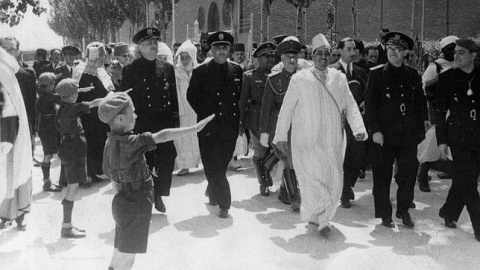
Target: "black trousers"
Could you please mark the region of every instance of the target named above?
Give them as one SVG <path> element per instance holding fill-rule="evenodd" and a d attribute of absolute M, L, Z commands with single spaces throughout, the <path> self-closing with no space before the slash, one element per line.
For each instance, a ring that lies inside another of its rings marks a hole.
<path fill-rule="evenodd" d="M 228 165 L 233 155 L 235 149 L 236 139 L 228 140 L 219 140 L 207 138 L 199 138 L 199 145 L 202 162 L 204 166 L 204 170 L 208 183 L 208 188 L 209 196 L 218 204 L 221 209 L 229 209 L 231 204 L 231 195 L 229 183 L 226 176 Z"/>
<path fill-rule="evenodd" d="M 451 147 L 451 149 L 453 160 L 453 173 L 452 184 L 449 190 L 447 198 L 445 203 L 440 210 L 447 216 L 451 217 L 453 220 L 458 221 L 459 217 L 465 205 L 468 212 L 475 232 L 480 232 L 480 199 L 477 187 L 478 183 L 477 181 L 480 171 L 480 150 L 475 150 L 456 147 Z"/>
<path fill-rule="evenodd" d="M 402 213 L 408 212 L 409 207 L 414 197 L 414 189 L 418 167 L 417 152 L 417 146 L 382 146 L 372 142 L 371 147 L 372 166 L 374 183 L 373 188 L 373 192 L 375 208 L 375 218 L 386 218 L 392 216 L 392 206 L 390 200 L 390 187 L 392 180 L 392 173 L 394 161 L 397 160 L 397 173 L 395 179 L 398 186 L 397 195 L 397 212 Z"/>
<path fill-rule="evenodd" d="M 157 144 L 156 150 L 148 152 L 145 155 L 150 171 L 153 172 L 154 192 L 155 196 L 169 196 L 172 180 L 172 175 L 174 168 L 175 161 L 177 154 L 173 141 L 162 143 Z"/>
<path fill-rule="evenodd" d="M 343 166 L 344 174 L 344 183 L 342 193 L 341 200 L 349 200 L 350 193 L 356 182 L 360 171 L 364 165 L 366 156 L 366 142 L 362 141 L 356 141 L 352 133 L 347 135 L 347 143 L 344 162 Z"/>

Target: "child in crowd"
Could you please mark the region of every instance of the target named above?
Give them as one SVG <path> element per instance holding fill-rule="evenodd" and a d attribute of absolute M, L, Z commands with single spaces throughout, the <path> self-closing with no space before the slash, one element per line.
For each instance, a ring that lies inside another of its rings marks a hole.
<path fill-rule="evenodd" d="M 42 144 L 44 155 L 41 167 L 43 175 L 43 191 L 50 192 L 60 192 L 62 188 L 53 184 L 50 179 L 50 172 L 51 160 L 58 151 L 58 147 L 60 136 L 56 128 L 56 118 L 55 105 L 61 102 L 61 98 L 53 93 L 56 78 L 55 73 L 47 72 L 41 74 L 38 79 L 38 86 L 39 97 L 36 104 L 36 113 L 38 125 L 38 134 Z"/>
<path fill-rule="evenodd" d="M 153 182 L 144 157 L 145 152 L 155 150 L 157 144 L 173 140 L 180 137 L 200 131 L 215 116 L 212 115 L 193 126 L 180 128 L 165 129 L 154 134 L 147 132 L 135 135 L 132 131 L 135 125 L 136 115 L 134 105 L 126 92 L 108 93 L 100 104 L 98 112 L 99 117 L 102 122 L 109 124 L 111 131 L 108 136 L 104 151 L 103 166 L 104 173 L 110 177 L 114 189 L 117 193 L 112 202 L 112 213 L 116 224 L 114 242 L 114 252 L 109 269 L 132 269 L 136 253 L 145 253 L 147 247 L 149 228 L 152 213 L 153 193 Z"/>
<path fill-rule="evenodd" d="M 79 188 L 79 183 L 86 182 L 86 142 L 80 120 L 80 116 L 90 111 L 90 108 L 96 107 L 100 104 L 101 98 L 88 102 L 75 103 L 77 99 L 79 90 L 78 83 L 75 79 L 68 78 L 63 80 L 56 86 L 56 91 L 61 100 L 59 109 L 57 111 L 57 127 L 60 134 L 59 155 L 62 164 L 64 168 L 65 175 L 68 183 L 65 197 L 62 202 L 63 208 L 63 222 L 61 232 L 61 238 L 82 238 L 86 236 L 84 231 L 73 226 L 71 222 L 74 200 Z M 91 90 L 89 88 L 84 90 Z"/>

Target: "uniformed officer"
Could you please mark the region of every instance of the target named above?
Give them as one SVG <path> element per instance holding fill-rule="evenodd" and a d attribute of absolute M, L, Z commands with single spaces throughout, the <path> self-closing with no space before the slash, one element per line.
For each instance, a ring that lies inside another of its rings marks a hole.
<path fill-rule="evenodd" d="M 270 192 L 268 187 L 272 185 L 272 180 L 269 173 L 266 169 L 264 163 L 265 156 L 268 149 L 260 144 L 260 116 L 266 80 L 275 62 L 274 56 L 276 47 L 272 42 L 265 42 L 258 47 L 253 53 L 253 57 L 257 59 L 258 64 L 258 68 L 245 72 L 243 76 L 242 92 L 239 103 L 240 113 L 240 136 L 248 129 L 252 143 L 254 152 L 253 161 L 260 186 L 260 194 L 263 196 L 269 196 Z"/>
<path fill-rule="evenodd" d="M 228 32 L 218 31 L 209 36 L 207 41 L 213 55 L 213 59 L 193 70 L 191 80 L 187 92 L 187 99 L 196 114 L 199 121 L 212 114 L 217 115 L 198 135 L 200 151 L 205 173 L 208 183 L 207 193 L 210 205 L 218 205 L 220 209 L 219 218 L 228 218 L 228 210 L 231 205 L 231 196 L 229 184 L 226 175 L 229 161 L 232 159 L 239 130 L 239 122 L 240 116 L 238 103 L 240 96 L 242 81 L 242 68 L 236 64 L 227 61 L 230 49 L 235 40 Z"/>
<path fill-rule="evenodd" d="M 387 43 L 386 43 L 388 62 L 384 65 L 377 66 L 370 71 L 366 94 L 366 113 L 369 125 L 369 131 L 373 140 L 371 147 L 372 164 L 374 184 L 373 189 L 375 208 L 375 218 L 382 218 L 382 225 L 389 227 L 395 227 L 392 218 L 392 206 L 390 200 L 390 186 L 392 178 L 393 161 L 397 160 L 397 174 L 395 179 L 398 185 L 396 217 L 401 218 L 404 225 L 412 228 L 414 224 L 408 212 L 409 206 L 413 202 L 415 180 L 418 167 L 417 152 L 417 146 L 425 137 L 425 122 L 426 102 L 422 88 L 421 79 L 416 70 L 403 64 L 403 60 L 409 49 L 413 47 L 413 40 L 404 34 L 396 32 L 391 32 L 386 35 Z"/>
<path fill-rule="evenodd" d="M 271 146 L 277 155 L 284 164 L 283 181 L 281 190 L 285 190 L 279 197 L 283 202 L 287 204 L 291 203 L 291 210 L 295 211 L 299 211 L 300 207 L 300 200 L 295 173 L 293 167 L 291 153 L 286 156 L 273 145 L 272 141 L 275 136 L 275 130 L 279 112 L 292 75 L 296 72 L 298 61 L 298 54 L 301 49 L 301 45 L 296 38 L 292 36 L 284 39 L 278 46 L 275 53 L 282 58 L 283 68 L 281 71 L 275 72 L 269 75 L 266 81 L 265 92 L 262 100 L 262 104 L 260 124 L 260 136 L 261 144 L 265 147 Z"/>
<path fill-rule="evenodd" d="M 132 99 L 137 116 L 135 128 L 135 132 L 140 133 L 147 132 L 157 132 L 166 128 L 179 127 L 178 106 L 174 69 L 172 65 L 167 62 L 157 59 L 158 45 L 158 41 L 160 38 L 160 31 L 155 28 L 146 28 L 136 33 L 133 38 L 133 42 L 139 45 L 139 50 L 142 56 L 123 68 L 122 74 L 121 91 L 133 89 L 129 94 Z M 169 196 L 175 159 L 177 154 L 173 141 L 157 144 L 156 151 L 146 152 L 146 158 L 154 180 L 155 202 L 155 208 L 161 212 L 165 212 L 166 208 L 162 200 L 161 196 Z"/>
<path fill-rule="evenodd" d="M 62 54 L 66 64 L 56 68 L 54 72 L 57 76 L 56 85 L 59 82 L 63 79 L 68 78 L 72 78 L 73 73 L 75 66 L 75 62 L 74 62 L 81 53 L 80 49 L 74 46 L 69 45 L 62 47 Z"/>
<path fill-rule="evenodd" d="M 437 102 L 437 139 L 442 159 L 446 160 L 447 145 L 450 147 L 453 159 L 453 174 L 452 183 L 445 204 L 441 207 L 439 214 L 445 221 L 445 227 L 456 228 L 456 223 L 465 205 L 470 215 L 476 240 L 480 241 L 480 198 L 477 188 L 480 169 L 480 119 L 478 118 L 480 110 L 480 68 L 474 62 L 480 50 L 479 45 L 470 39 L 457 39 L 455 50 L 455 63 L 457 68 L 449 70 L 439 75 Z M 446 119 L 447 110 L 450 114 Z"/>

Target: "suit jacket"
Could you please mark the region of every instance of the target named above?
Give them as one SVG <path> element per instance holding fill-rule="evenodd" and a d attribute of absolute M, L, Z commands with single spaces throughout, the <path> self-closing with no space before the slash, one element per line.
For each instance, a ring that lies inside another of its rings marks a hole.
<path fill-rule="evenodd" d="M 136 133 L 141 133 L 149 131 L 154 132 L 167 128 L 171 128 L 179 125 L 178 104 L 175 76 L 173 65 L 161 60 L 157 59 L 150 61 L 142 57 L 123 67 L 120 91 L 125 91 L 131 88 L 133 89 L 129 94 L 135 107 L 137 118 L 135 129 Z"/>
<path fill-rule="evenodd" d="M 52 64 L 50 61 L 49 63 L 40 68 L 40 71 L 38 75 L 37 74 L 37 78 L 40 74 L 47 72 L 50 72 L 55 73 L 55 69 L 54 69 Z M 60 66 L 60 64 L 58 64 L 56 68 L 59 68 Z"/>
<path fill-rule="evenodd" d="M 426 100 L 423 91 L 420 76 L 416 70 L 405 65 L 397 68 L 388 63 L 371 70 L 369 76 L 366 93 L 366 113 L 369 125 L 369 130 L 372 135 L 377 132 L 382 132 L 385 145 L 404 146 L 415 146 L 425 138 L 425 133 L 424 122 L 426 115 Z"/>
<path fill-rule="evenodd" d="M 214 140 L 235 140 L 238 136 L 240 115 L 238 102 L 240 97 L 242 82 L 242 69 L 239 65 L 227 62 L 223 64 L 218 64 L 213 58 L 211 61 L 200 66 L 193 70 L 189 86 L 187 90 L 187 99 L 194 111 L 196 112 L 198 122 L 212 114 L 216 115 L 214 119 L 201 131 L 197 134 L 199 138 L 210 138 Z"/>
<path fill-rule="evenodd" d="M 25 105 L 26 110 L 29 124 L 32 132 L 34 132 L 33 128 L 35 123 L 35 106 L 37 98 L 36 96 L 37 92 L 37 88 L 35 74 L 33 70 L 27 69 L 21 67 L 15 75 L 19 84 L 19 85 Z"/>
<path fill-rule="evenodd" d="M 335 68 L 345 74 L 347 78 L 347 82 L 349 82 L 353 80 L 355 80 L 359 81 L 360 85 L 360 91 L 355 91 L 352 89 L 350 89 L 358 105 L 364 101 L 365 97 L 365 93 L 367 81 L 367 75 L 366 71 L 362 68 L 358 66 L 353 63 L 352 66 L 352 70 L 351 75 L 347 74 L 346 71 L 340 63 L 340 61 L 337 62 L 330 66 L 334 68 Z"/>

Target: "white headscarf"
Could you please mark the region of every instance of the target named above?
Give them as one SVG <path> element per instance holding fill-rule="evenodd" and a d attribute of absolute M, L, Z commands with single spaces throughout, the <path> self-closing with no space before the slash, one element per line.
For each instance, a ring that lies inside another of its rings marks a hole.
<path fill-rule="evenodd" d="M 188 53 L 190 57 L 192 60 L 192 64 L 193 68 L 196 68 L 198 66 L 197 57 L 197 49 L 195 45 L 189 40 L 184 41 L 182 44 L 178 49 L 175 55 L 175 58 L 179 57 L 180 53 L 184 52 Z M 183 66 L 181 62 L 177 58 L 177 67 L 181 68 L 181 66 Z"/>
<path fill-rule="evenodd" d="M 18 115 L 19 119 L 19 130 L 9 154 L 13 154 L 13 164 L 8 162 L 4 157 L 0 158 L 2 163 L 7 161 L 7 164 L 0 164 L 0 169 L 6 168 L 6 166 L 12 166 L 13 172 L 13 179 L 0 179 L 0 204 L 6 198 L 12 198 L 16 189 L 27 182 L 32 176 L 32 167 L 33 169 L 31 142 L 30 132 L 28 122 L 25 106 L 19 85 L 15 75 L 18 71 L 20 67 L 15 59 L 0 47 L 0 81 L 2 89 L 13 106 L 15 111 L 14 115 Z"/>
<path fill-rule="evenodd" d="M 173 65 L 173 54 L 171 50 L 166 43 L 162 42 L 158 42 L 158 51 L 157 55 L 166 55 L 167 57 L 167 62 Z"/>

